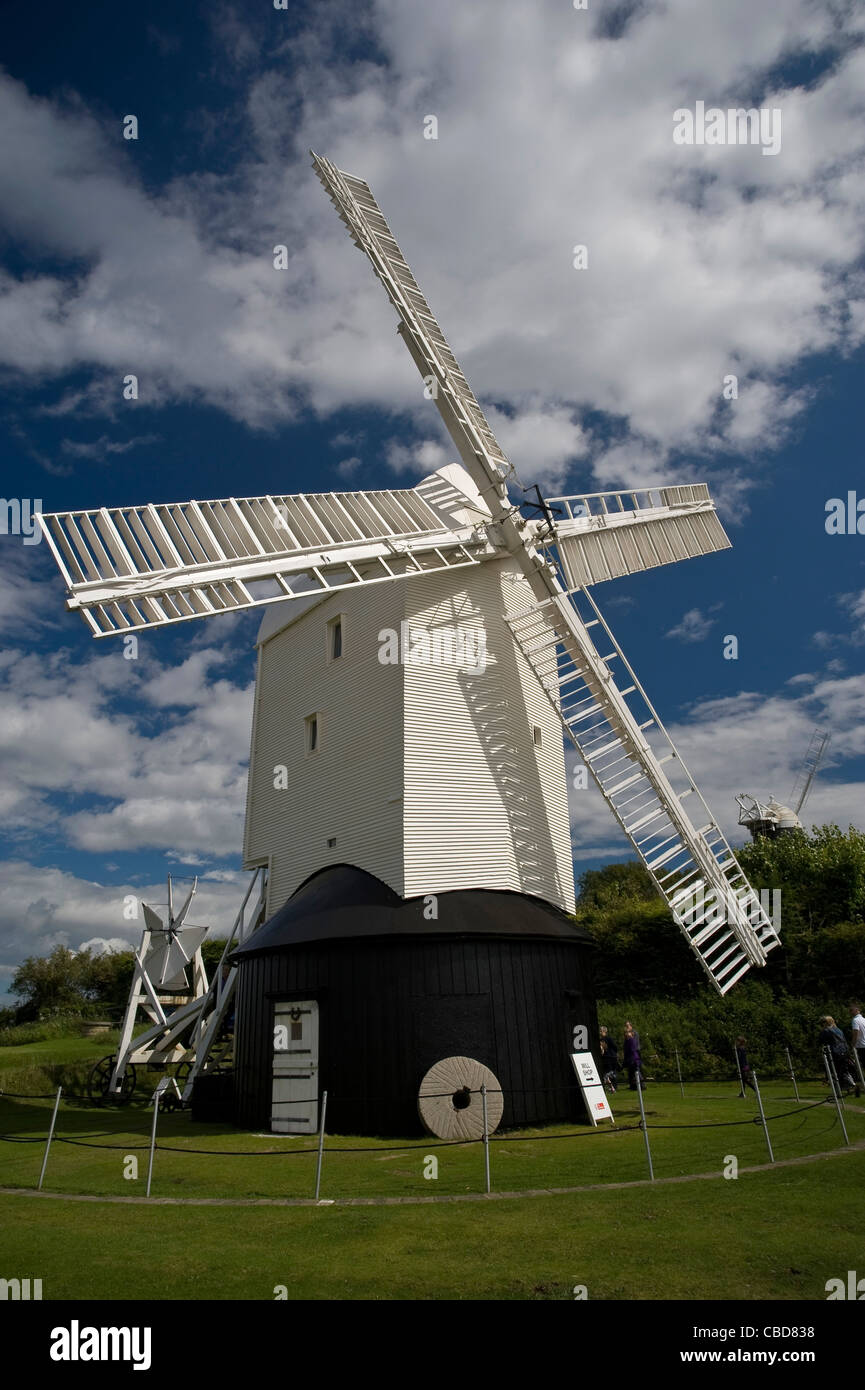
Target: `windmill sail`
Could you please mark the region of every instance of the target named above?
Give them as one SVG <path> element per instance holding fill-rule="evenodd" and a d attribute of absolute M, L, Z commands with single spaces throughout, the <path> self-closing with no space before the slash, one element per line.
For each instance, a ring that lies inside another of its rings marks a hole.
<path fill-rule="evenodd" d="M 520 647 L 552 703 L 592 777 L 667 903 L 678 926 L 719 992 L 724 994 L 755 964 L 762 964 L 766 953 L 779 943 L 772 925 L 650 701 L 588 592 L 580 595 L 587 656 L 590 645 L 593 658 L 578 667 L 559 637 L 558 612 L 552 601 L 511 615 L 508 621 Z M 683 802 L 690 797 L 689 810 L 700 807 L 700 828 L 683 814 Z M 604 633 L 607 650 L 603 656 L 588 629 Z M 610 664 L 620 663 L 624 679 L 617 684 Z M 627 708 L 630 718 L 622 719 L 621 710 Z"/>
<path fill-rule="evenodd" d="M 761 965 L 778 938 L 711 815 L 704 825 L 693 824 L 682 803 L 697 790 L 691 783 L 677 794 L 663 767 L 679 757 L 672 745 L 659 758 L 645 735 L 652 723 L 661 727 L 654 713 L 640 724 L 627 704 L 628 688 L 618 689 L 607 664 L 617 651 L 604 656 L 595 648 L 589 626 L 602 622 L 599 612 L 585 623 L 547 560 L 533 543 L 534 531 L 509 502 L 505 480 L 512 470 L 411 272 L 367 184 L 313 154 L 314 167 L 358 247 L 365 252 L 401 318 L 400 332 L 422 376 L 439 384 L 432 396 L 463 462 L 507 549 L 519 563 L 536 600 L 525 613 L 510 615 L 516 639 L 557 708 L 630 842 L 643 859 L 706 973 L 723 995 L 753 965 Z M 603 537 L 594 556 L 581 534 L 591 531 L 572 516 L 562 527 L 562 561 L 573 589 L 593 580 L 593 572 L 608 564 L 620 546 L 616 527 L 605 521 L 594 530 Z M 708 531 L 696 545 L 720 549 L 727 537 Z M 562 690 L 568 687 L 578 695 L 576 710 L 562 704 Z M 637 554 L 632 568 L 647 568 L 650 560 Z M 579 726 L 591 717 L 590 740 Z M 672 533 L 682 539 L 682 526 L 674 524 Z M 685 915 L 702 918 L 687 924 Z"/>
<path fill-rule="evenodd" d="M 81 610 L 96 636 L 168 624 L 307 595 L 476 563 L 492 547 L 473 525 L 456 528 L 415 490 L 271 496 L 40 515 L 40 523 L 69 588 L 68 608 Z"/>
<path fill-rule="evenodd" d="M 566 511 L 566 518 L 555 523 L 556 546 L 570 590 L 731 547 L 704 483 L 624 492 L 595 494 L 547 499 L 550 507 Z"/>
<path fill-rule="evenodd" d="M 329 161 L 313 154 L 313 167 L 349 231 L 356 246 L 367 254 L 401 320 L 399 330 L 424 380 L 431 378 L 438 384 L 432 396 L 464 464 L 484 501 L 488 503 L 491 487 L 501 503 L 508 505 L 503 479 L 513 471 L 417 283 L 367 183 L 338 169 Z"/>

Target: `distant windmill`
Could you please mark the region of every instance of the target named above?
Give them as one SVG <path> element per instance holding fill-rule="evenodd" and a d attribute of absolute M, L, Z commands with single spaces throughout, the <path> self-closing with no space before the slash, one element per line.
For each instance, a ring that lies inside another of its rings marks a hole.
<path fill-rule="evenodd" d="M 736 798 L 739 809 L 738 824 L 746 826 L 754 840 L 761 837 L 773 838 L 802 828 L 800 815 L 826 752 L 832 733 L 818 727 L 813 731 L 802 765 L 795 781 L 789 804 L 784 804 L 772 797 L 764 804 L 749 794 L 740 794 Z"/>
<path fill-rule="evenodd" d="M 194 501 L 39 516 L 69 589 L 68 608 L 80 610 L 97 638 L 295 599 L 300 633 L 321 596 L 354 590 L 347 622 L 332 618 L 326 668 L 324 646 L 285 647 L 287 667 L 257 683 L 245 861 L 269 871 L 271 914 L 305 875 L 342 857 L 377 874 L 382 846 L 396 845 L 389 881 L 402 896 L 473 887 L 517 888 L 573 911 L 573 871 L 567 844 L 567 806 L 560 738 L 547 741 L 541 723 L 560 720 L 632 847 L 641 858 L 712 984 L 723 995 L 779 943 L 774 928 L 587 588 L 593 584 L 730 546 L 705 484 L 538 499 L 536 517 L 525 517 L 507 494 L 512 470 L 366 183 L 314 155 L 314 167 L 356 245 L 368 256 L 400 319 L 398 329 L 462 460 L 407 490 Z M 319 698 L 348 711 L 368 708 L 375 657 L 362 678 L 347 671 L 354 621 L 382 627 L 377 607 L 396 580 L 433 602 L 459 578 L 463 598 L 496 634 L 500 691 L 453 679 L 436 699 L 405 701 L 386 757 L 370 767 L 368 784 L 355 785 L 364 747 L 354 740 L 339 778 L 314 782 L 303 806 L 274 793 L 272 749 L 283 748 L 294 780 L 321 767 L 330 729 Z M 320 661 L 322 694 L 303 691 L 304 708 L 286 708 L 286 679 L 302 665 L 314 679 Z M 554 851 L 523 852 L 541 824 Z M 491 832 L 506 803 L 510 839 Z M 303 861 L 310 825 L 318 838 Z M 521 769 L 532 768 L 532 802 Z M 305 747 L 293 731 L 305 723 Z M 340 836 L 329 828 L 342 815 Z"/>
<path fill-rule="evenodd" d="M 128 1099 L 135 1086 L 135 1065 L 165 1066 L 173 1063 L 176 1079 L 182 1084 L 193 1060 L 185 1037 L 209 988 L 200 948 L 209 928 L 185 923 L 197 886 L 197 877 L 180 909 L 175 912 L 172 880 L 169 874 L 165 920 L 149 905 L 142 903 L 145 924 L 135 960 L 129 997 L 121 1026 L 117 1054 L 104 1058 L 91 1069 L 88 1085 L 91 1100 L 98 1102 L 105 1098 Z M 140 1009 L 151 1024 L 145 1031 L 133 1036 Z M 180 998 L 180 1008 L 172 1009 L 177 991 L 184 997 L 191 987 L 192 999 Z M 192 981 L 187 978 L 187 968 L 192 965 Z"/>

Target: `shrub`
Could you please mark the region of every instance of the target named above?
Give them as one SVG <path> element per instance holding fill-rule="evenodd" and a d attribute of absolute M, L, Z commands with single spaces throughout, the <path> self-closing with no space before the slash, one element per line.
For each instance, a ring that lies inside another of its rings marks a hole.
<path fill-rule="evenodd" d="M 731 995 L 721 999 L 708 987 L 681 1001 L 659 998 L 620 1000 L 598 1003 L 598 1021 L 610 1029 L 620 1046 L 625 1021 L 630 1020 L 640 1034 L 642 1059 L 646 1075 L 661 1080 L 677 1080 L 675 1052 L 678 1048 L 684 1081 L 735 1079 L 734 1039 L 740 1034 L 745 1036 L 749 1061 L 759 1076 L 779 1077 L 788 1074 L 784 1048 L 788 1047 L 797 1075 L 822 1076 L 822 1060 L 817 1038 L 819 1031 L 818 1017 L 828 1012 L 834 1015 L 842 1029 L 849 1021 L 843 1002 L 780 994 L 776 998 L 768 982 L 753 980 L 741 983 Z"/>

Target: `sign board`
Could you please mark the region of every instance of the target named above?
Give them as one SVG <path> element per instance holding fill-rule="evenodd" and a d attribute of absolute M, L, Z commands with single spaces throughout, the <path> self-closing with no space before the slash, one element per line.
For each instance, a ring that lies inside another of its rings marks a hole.
<path fill-rule="evenodd" d="M 601 1078 L 591 1052 L 573 1052 L 571 1058 L 582 1092 L 586 1108 L 593 1125 L 597 1126 L 599 1119 L 609 1119 L 615 1125 L 614 1119 Z"/>

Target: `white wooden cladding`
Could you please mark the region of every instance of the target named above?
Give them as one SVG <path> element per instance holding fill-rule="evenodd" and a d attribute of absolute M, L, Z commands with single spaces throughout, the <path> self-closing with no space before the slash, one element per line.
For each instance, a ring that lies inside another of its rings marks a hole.
<path fill-rule="evenodd" d="M 366 254 L 402 321 L 399 329 L 424 379 L 431 374 L 440 384 L 434 400 L 471 476 L 482 487 L 487 486 L 487 475 L 505 478 L 513 471 L 412 273 L 367 183 L 336 168 L 330 161 L 313 153 L 313 167 L 357 246 Z M 479 469 L 479 455 L 484 459 Z"/>
<path fill-rule="evenodd" d="M 81 608 L 96 636 L 162 625 L 325 591 L 475 563 L 483 544 L 466 531 L 453 532 L 415 490 L 270 496 L 47 514 L 39 520 L 70 590 L 69 608 Z"/>
<path fill-rule="evenodd" d="M 559 717 L 515 644 L 503 611 L 530 602 L 530 591 L 509 556 L 453 573 L 443 572 L 412 583 L 360 589 L 329 597 L 295 617 L 290 605 L 282 610 L 285 626 L 260 641 L 243 857 L 246 868 L 266 861 L 270 865 L 268 915 L 276 911 L 304 879 L 328 863 L 348 862 L 380 878 L 404 898 L 480 887 L 530 893 L 574 911 L 574 885 L 563 742 Z M 379 659 L 382 628 L 400 632 L 403 621 L 416 630 L 486 630 L 487 670 L 474 675 L 449 662 L 383 664 Z M 327 625 L 338 614 L 342 616 L 343 650 L 339 660 L 328 659 Z M 319 714 L 320 743 L 314 756 L 306 751 L 303 716 Z M 274 767 L 287 767 L 287 788 L 275 787 Z M 542 746 L 533 745 L 532 726 L 542 729 Z"/>

